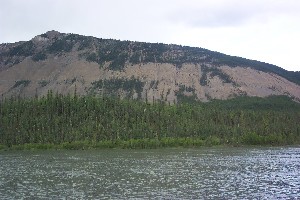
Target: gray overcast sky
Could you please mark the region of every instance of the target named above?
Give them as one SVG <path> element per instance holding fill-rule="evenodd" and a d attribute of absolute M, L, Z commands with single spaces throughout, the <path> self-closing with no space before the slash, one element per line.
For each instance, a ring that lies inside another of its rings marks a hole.
<path fill-rule="evenodd" d="M 178 44 L 205 48 L 227 54 L 249 58 L 277 65 L 288 70 L 300 71 L 300 0 L 295 0 L 0 0 L 0 43 L 12 42 L 29 40 L 35 36 L 51 30 L 55 30 L 66 33 L 74 33 L 104 38 L 150 42 L 158 42 Z"/>

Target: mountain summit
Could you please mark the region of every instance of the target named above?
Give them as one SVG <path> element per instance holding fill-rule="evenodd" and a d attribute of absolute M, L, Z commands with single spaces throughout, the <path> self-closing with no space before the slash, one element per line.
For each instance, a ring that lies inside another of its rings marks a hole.
<path fill-rule="evenodd" d="M 56 31 L 49 31 L 35 37 L 31 41 L 12 43 L 0 44 L 0 90 L 1 98 L 7 98 L 13 96 L 29 97 L 46 95 L 49 90 L 61 94 L 76 93 L 80 95 L 109 95 L 124 98 L 138 99 L 149 102 L 160 101 L 172 103 L 195 101 L 209 101 L 213 99 L 226 99 L 241 96 L 253 96 L 266 97 L 272 95 L 286 95 L 300 102 L 300 72 L 291 72 L 270 64 L 238 57 L 231 56 L 201 48 L 190 47 L 177 45 L 168 45 L 160 43 L 149 43 L 97 38 L 73 34 L 60 33 Z"/>

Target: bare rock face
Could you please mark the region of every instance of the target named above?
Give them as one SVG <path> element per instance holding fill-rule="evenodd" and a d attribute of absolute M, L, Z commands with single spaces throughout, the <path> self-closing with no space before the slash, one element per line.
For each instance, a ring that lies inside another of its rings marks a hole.
<path fill-rule="evenodd" d="M 46 38 L 52 39 L 59 36 L 64 35 L 59 32 L 54 30 L 51 31 L 49 31 L 44 34 L 48 37 Z"/>
<path fill-rule="evenodd" d="M 300 99 L 300 86 L 285 79 L 284 78 L 273 73 L 263 72 L 249 68 L 242 68 L 240 67 L 232 68 L 228 67 L 222 67 L 222 70 L 226 73 L 239 85 L 240 90 L 245 92 L 247 95 L 252 96 L 266 97 L 272 95 L 287 95 L 295 97 L 296 99 Z"/>
<path fill-rule="evenodd" d="M 22 96 L 29 97 L 46 95 L 49 90 L 63 94 L 96 95 L 110 95 L 125 98 L 139 99 L 150 102 L 157 101 L 169 102 L 170 104 L 187 101 L 209 101 L 213 99 L 226 99 L 244 95 L 264 97 L 272 95 L 286 95 L 292 97 L 295 101 L 300 101 L 300 72 L 289 72 L 275 66 L 241 58 L 233 57 L 199 48 L 184 47 L 176 45 L 153 44 L 147 43 L 101 39 L 71 34 L 63 34 L 56 31 L 50 31 L 35 37 L 30 41 L 11 44 L 0 44 L 0 90 L 1 98 L 7 98 L 11 96 Z"/>

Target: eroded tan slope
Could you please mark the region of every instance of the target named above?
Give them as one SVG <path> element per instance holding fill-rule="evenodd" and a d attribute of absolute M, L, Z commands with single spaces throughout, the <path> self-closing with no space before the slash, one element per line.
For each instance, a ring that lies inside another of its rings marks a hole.
<path fill-rule="evenodd" d="M 77 93 L 84 95 L 86 94 L 86 89 L 90 86 L 91 82 L 98 79 L 101 75 L 98 64 L 89 62 L 82 60 L 78 60 L 77 57 L 71 58 L 66 63 L 64 57 L 54 57 L 43 61 L 35 62 L 28 58 L 22 62 L 4 71 L 0 72 L 0 78 L 1 82 L 0 87 L 0 91 L 2 95 L 8 97 L 12 95 L 33 96 L 36 94 L 40 96 L 47 94 L 48 90 L 64 94 L 70 93 L 74 93 L 76 84 Z M 22 85 L 14 87 L 17 81 L 28 80 L 30 81 L 29 85 L 25 87 Z"/>
<path fill-rule="evenodd" d="M 249 68 L 240 68 L 242 67 L 231 68 L 227 66 L 224 66 L 220 68 L 233 79 L 233 81 L 239 85 L 239 89 L 245 93 L 250 96 L 255 96 L 264 97 L 272 95 L 287 95 L 300 99 L 300 86 L 285 79 L 277 75 L 272 73 L 268 73 L 256 70 Z"/>
<path fill-rule="evenodd" d="M 192 89 L 189 91 L 184 91 L 183 94 L 187 96 L 195 96 L 202 101 L 207 101 L 211 99 L 225 99 L 237 96 L 243 95 L 265 97 L 271 95 L 288 95 L 300 100 L 300 86 L 289 81 L 277 75 L 259 71 L 249 68 L 221 66 L 219 69 L 230 77 L 231 81 L 227 82 L 218 76 L 214 75 L 209 71 L 206 75 L 206 84 L 201 85 L 200 80 L 204 73 L 201 64 L 184 64 L 179 68 L 172 64 L 164 63 L 155 63 L 139 64 L 135 65 L 127 64 L 123 71 L 116 71 L 108 70 L 109 63 L 105 64 L 102 68 L 96 62 L 88 62 L 84 59 L 79 59 L 78 54 L 74 53 L 63 54 L 59 56 L 49 56 L 47 60 L 35 62 L 28 57 L 24 61 L 5 70 L 0 72 L 0 93 L 4 98 L 13 95 L 29 96 L 40 95 L 38 96 L 46 95 L 49 90 L 63 94 L 74 93 L 76 87 L 77 94 L 86 95 L 91 91 L 92 86 L 92 82 L 100 80 L 120 79 L 121 78 L 130 79 L 134 77 L 144 83 L 143 91 L 141 95 L 142 99 L 150 101 L 159 99 L 173 103 L 177 101 L 176 95 L 182 86 Z M 24 80 L 30 80 L 28 85 L 16 85 L 16 82 Z M 120 90 L 120 96 L 125 92 Z M 133 98 L 138 97 L 135 93 Z M 206 67 L 213 67 L 208 65 Z M 98 93 L 101 94 L 99 89 Z"/>

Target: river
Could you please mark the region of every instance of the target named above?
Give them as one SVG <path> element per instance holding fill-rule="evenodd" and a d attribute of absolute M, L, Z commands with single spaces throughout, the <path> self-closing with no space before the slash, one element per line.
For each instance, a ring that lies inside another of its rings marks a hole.
<path fill-rule="evenodd" d="M 182 148 L 142 150 L 115 149 L 109 150 L 86 150 L 82 151 L 68 150 L 22 151 L 0 151 L 0 199 L 276 199 L 300 199 L 300 148 L 294 147 L 267 147 L 263 148 L 253 147 L 240 147 L 234 148 L 224 147 L 214 147 L 212 148 L 204 148 L 188 149 Z"/>

